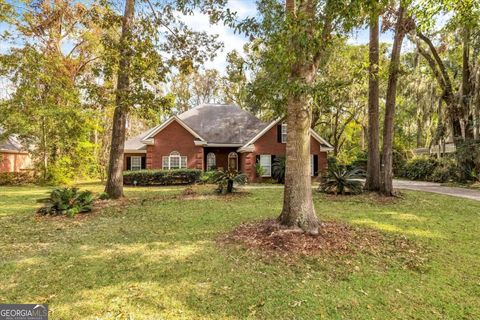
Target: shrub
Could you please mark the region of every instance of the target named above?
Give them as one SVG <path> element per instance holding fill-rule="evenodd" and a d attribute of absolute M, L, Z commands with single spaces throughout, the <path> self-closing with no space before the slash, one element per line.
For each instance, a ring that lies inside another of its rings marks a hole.
<path fill-rule="evenodd" d="M 273 162 L 272 167 L 272 177 L 279 183 L 284 184 L 285 182 L 285 165 L 286 161 L 285 157 L 276 157 Z"/>
<path fill-rule="evenodd" d="M 437 161 L 437 164 L 433 171 L 431 175 L 428 179 L 435 182 L 439 182 L 458 181 L 460 180 L 460 169 L 457 163 L 454 159 L 445 158 L 441 158 L 441 159 Z"/>
<path fill-rule="evenodd" d="M 0 175 L 0 185 L 17 185 L 30 184 L 35 182 L 36 181 L 33 173 L 31 172 L 1 172 Z"/>
<path fill-rule="evenodd" d="M 103 192 L 99 194 L 98 197 L 99 200 L 105 200 L 109 199 L 109 197 L 108 193 L 104 192 Z"/>
<path fill-rule="evenodd" d="M 137 185 L 142 186 L 165 185 L 190 184 L 199 181 L 202 171 L 197 169 L 179 169 L 175 170 L 149 170 L 127 171 L 123 172 L 124 185 Z"/>
<path fill-rule="evenodd" d="M 259 162 L 258 161 L 255 165 L 255 168 L 257 177 L 262 177 L 266 173 L 265 169 L 261 166 Z"/>
<path fill-rule="evenodd" d="M 78 191 L 78 188 L 57 188 L 52 191 L 49 198 L 39 200 L 39 202 L 45 203 L 45 206 L 39 209 L 38 213 L 45 215 L 49 214 L 54 215 L 65 215 L 71 217 L 75 216 L 77 213 L 86 212 L 91 212 L 94 198 L 92 193 L 89 191 Z"/>
<path fill-rule="evenodd" d="M 437 160 L 433 158 L 427 157 L 415 157 L 406 163 L 403 171 L 405 177 L 411 180 L 425 180 L 423 181 L 429 180 L 438 164 Z"/>
<path fill-rule="evenodd" d="M 343 195 L 348 193 L 351 194 L 360 194 L 363 190 L 363 184 L 361 180 L 358 180 L 365 178 L 366 174 L 364 170 L 359 168 L 355 168 L 350 170 L 346 168 L 336 167 L 331 167 L 328 171 L 325 181 L 321 183 L 319 187 L 319 191 L 326 193 L 341 194 Z"/>
<path fill-rule="evenodd" d="M 205 184 L 210 183 L 212 183 L 217 171 L 215 170 L 208 170 L 210 171 L 206 171 L 201 174 L 200 179 L 199 179 L 201 183 Z"/>
<path fill-rule="evenodd" d="M 351 162 L 349 167 L 353 169 L 356 168 L 364 170 L 367 170 L 368 154 L 368 152 L 366 151 L 362 151 L 357 154 L 355 159 Z"/>
<path fill-rule="evenodd" d="M 217 171 L 212 181 L 218 185 L 217 190 L 218 193 L 224 194 L 233 192 L 234 183 L 238 184 L 243 185 L 247 182 L 247 177 L 246 175 L 235 170 L 230 169 L 226 171 Z"/>

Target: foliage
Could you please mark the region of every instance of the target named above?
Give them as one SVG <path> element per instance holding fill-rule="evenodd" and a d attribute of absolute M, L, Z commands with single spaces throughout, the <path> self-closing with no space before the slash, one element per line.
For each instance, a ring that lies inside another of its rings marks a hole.
<path fill-rule="evenodd" d="M 215 170 L 213 170 L 203 171 L 199 179 L 201 183 L 205 184 L 212 183 L 217 171 Z"/>
<path fill-rule="evenodd" d="M 433 158 L 425 156 L 416 156 L 408 161 L 405 165 L 403 172 L 403 176 L 411 180 L 421 180 L 425 181 L 429 180 L 438 164 L 437 160 Z"/>
<path fill-rule="evenodd" d="M 32 172 L 0 172 L 0 186 L 5 185 L 18 185 L 31 184 L 37 182 L 36 178 Z"/>
<path fill-rule="evenodd" d="M 224 171 L 221 170 L 216 172 L 213 178 L 212 177 L 212 182 L 218 185 L 216 192 L 223 194 L 232 193 L 234 190 L 234 184 L 242 185 L 246 184 L 247 180 L 247 176 L 243 173 L 241 173 L 236 170 L 230 169 Z"/>
<path fill-rule="evenodd" d="M 39 200 L 39 202 L 45 203 L 45 206 L 38 209 L 37 213 L 44 215 L 50 214 L 51 215 L 64 215 L 72 217 L 79 213 L 90 212 L 92 209 L 94 197 L 91 191 L 79 191 L 79 189 L 74 187 L 70 188 L 66 187 L 67 188 L 58 188 L 53 190 L 50 194 L 49 198 Z"/>
<path fill-rule="evenodd" d="M 437 162 L 435 167 L 433 171 L 429 177 L 427 177 L 427 180 L 435 182 L 440 182 L 459 181 L 459 174 L 460 172 L 459 167 L 455 159 L 447 158 L 440 158 Z"/>
<path fill-rule="evenodd" d="M 98 197 L 99 200 L 105 200 L 109 199 L 109 195 L 105 192 L 103 192 L 99 194 Z"/>
<path fill-rule="evenodd" d="M 366 175 L 365 171 L 359 168 L 349 169 L 339 166 L 334 166 L 329 168 L 326 179 L 321 183 L 319 187 L 319 191 L 326 193 L 341 194 L 341 195 L 350 194 L 358 194 L 363 192 L 363 182 L 359 179 L 364 179 Z"/>
<path fill-rule="evenodd" d="M 285 165 L 286 161 L 285 157 L 276 157 L 273 162 L 272 165 L 272 176 L 277 182 L 282 184 L 285 183 Z"/>
<path fill-rule="evenodd" d="M 459 178 L 460 182 L 474 181 L 480 179 L 480 141 L 470 140 L 466 140 L 464 141 L 458 141 L 456 145 L 456 149 L 455 156 L 457 160 L 459 172 Z"/>
<path fill-rule="evenodd" d="M 265 175 L 266 171 L 265 170 L 260 164 L 258 161 L 257 161 L 255 165 L 255 169 L 256 175 L 257 177 L 261 177 Z"/>
<path fill-rule="evenodd" d="M 157 185 L 166 185 L 187 184 L 191 184 L 199 181 L 202 173 L 202 171 L 197 169 L 177 169 L 173 170 L 148 170 L 126 171 L 123 174 L 124 185 L 150 186 Z"/>

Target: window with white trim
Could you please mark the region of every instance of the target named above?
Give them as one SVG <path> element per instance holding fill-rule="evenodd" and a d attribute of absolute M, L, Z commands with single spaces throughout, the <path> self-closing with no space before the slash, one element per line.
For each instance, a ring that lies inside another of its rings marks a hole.
<path fill-rule="evenodd" d="M 132 156 L 130 162 L 130 170 L 134 171 L 137 170 L 141 170 L 142 168 L 142 157 L 140 156 Z"/>
<path fill-rule="evenodd" d="M 271 155 L 260 155 L 260 165 L 263 169 L 264 173 L 263 173 L 262 177 L 271 177 Z"/>
<path fill-rule="evenodd" d="M 286 143 L 287 141 L 287 124 L 283 123 L 282 122 L 281 129 L 281 141 L 282 143 Z"/>
<path fill-rule="evenodd" d="M 207 154 L 207 170 L 210 170 L 215 168 L 216 166 L 216 157 L 214 153 L 211 152 Z"/>
<path fill-rule="evenodd" d="M 181 156 L 179 152 L 175 151 L 172 151 L 169 156 L 163 156 L 162 159 L 162 168 L 166 170 L 186 168 L 187 166 L 187 157 L 185 156 Z"/>

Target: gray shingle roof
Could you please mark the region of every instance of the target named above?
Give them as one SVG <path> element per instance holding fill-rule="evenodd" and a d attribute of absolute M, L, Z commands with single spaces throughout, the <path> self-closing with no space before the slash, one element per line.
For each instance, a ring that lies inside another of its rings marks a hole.
<path fill-rule="evenodd" d="M 209 143 L 228 144 L 237 144 L 242 145 L 247 142 L 268 125 L 260 120 L 250 113 L 234 105 L 210 104 L 202 104 L 177 116 L 189 127 Z"/>
<path fill-rule="evenodd" d="M 2 133 L 3 135 L 4 131 L 1 127 L 0 130 L 0 151 L 4 151 L 21 152 L 25 151 L 24 148 L 21 143 L 16 136 L 12 135 L 7 136 L 2 138 Z"/>
<path fill-rule="evenodd" d="M 265 128 L 268 124 L 263 122 L 248 112 L 234 105 L 212 104 L 202 104 L 179 115 L 178 118 L 191 129 L 209 143 L 222 144 L 234 144 L 243 145 Z M 145 132 L 126 141 L 125 146 L 125 150 L 145 150 L 147 146 L 140 141 L 149 136 L 149 134 L 159 127 L 159 125 Z"/>

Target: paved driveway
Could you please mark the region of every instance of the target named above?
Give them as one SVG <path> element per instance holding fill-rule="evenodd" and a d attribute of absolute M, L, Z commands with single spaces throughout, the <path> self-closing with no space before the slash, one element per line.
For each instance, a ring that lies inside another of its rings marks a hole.
<path fill-rule="evenodd" d="M 441 184 L 437 183 L 419 181 L 399 180 L 394 180 L 393 183 L 395 189 L 404 189 L 420 191 L 428 192 L 452 196 L 480 201 L 480 190 L 475 190 L 471 189 L 454 187 L 442 186 Z M 281 189 L 284 187 L 281 185 L 258 185 L 252 184 L 254 185 L 249 185 L 240 187 L 240 188 L 251 189 Z M 316 184 L 311 187 L 317 188 L 319 184 Z"/>
<path fill-rule="evenodd" d="M 394 180 L 393 184 L 395 189 L 404 189 L 422 191 L 435 193 L 453 196 L 475 200 L 480 201 L 480 191 L 471 189 L 443 186 L 438 183 L 426 182 L 418 181 L 398 180 Z"/>

